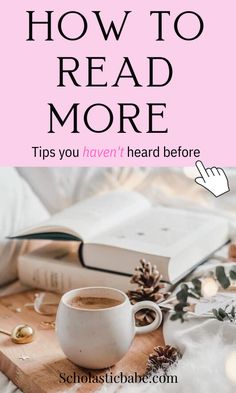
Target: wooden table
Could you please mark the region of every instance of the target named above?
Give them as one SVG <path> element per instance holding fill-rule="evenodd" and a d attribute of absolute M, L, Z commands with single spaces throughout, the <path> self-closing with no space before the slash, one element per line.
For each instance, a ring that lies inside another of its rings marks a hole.
<path fill-rule="evenodd" d="M 2 298 L 0 301 L 0 328 L 5 330 L 10 331 L 18 324 L 28 324 L 35 328 L 37 333 L 35 341 L 29 344 L 19 345 L 13 343 L 7 335 L 0 334 L 0 370 L 4 373 L 25 393 L 68 393 L 74 384 L 60 383 L 60 373 L 62 372 L 71 376 L 74 372 L 78 375 L 88 375 L 88 370 L 82 370 L 66 359 L 58 344 L 54 329 L 51 328 L 47 329 L 41 327 L 42 321 L 52 321 L 53 317 L 39 315 L 33 309 L 25 308 L 23 304 L 33 302 L 35 291 L 30 291 L 25 293 Z M 113 375 L 122 371 L 125 374 L 131 374 L 136 371 L 140 375 L 144 372 L 146 363 L 148 356 L 152 351 L 154 346 L 164 344 L 161 328 L 156 331 L 145 335 L 135 337 L 134 341 L 128 353 L 116 366 L 111 369 Z M 100 385 L 86 383 L 79 387 L 81 393 L 93 392 L 98 389 Z M 105 371 L 95 371 L 92 375 L 103 375 Z M 75 384 L 73 392 L 77 391 Z"/>

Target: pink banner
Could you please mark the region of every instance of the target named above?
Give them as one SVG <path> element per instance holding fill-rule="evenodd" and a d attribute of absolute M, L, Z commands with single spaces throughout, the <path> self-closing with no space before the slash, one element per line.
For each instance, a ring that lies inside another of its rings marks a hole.
<path fill-rule="evenodd" d="M 2 5 L 1 37 L 3 42 L 1 68 L 1 128 L 0 165 L 35 166 L 137 166 L 192 166 L 199 158 L 207 165 L 235 166 L 235 72 L 236 68 L 235 53 L 235 1 L 229 0 L 225 11 L 221 2 L 191 1 L 155 1 L 141 2 L 130 0 L 116 2 L 98 1 L 16 1 L 10 0 Z"/>

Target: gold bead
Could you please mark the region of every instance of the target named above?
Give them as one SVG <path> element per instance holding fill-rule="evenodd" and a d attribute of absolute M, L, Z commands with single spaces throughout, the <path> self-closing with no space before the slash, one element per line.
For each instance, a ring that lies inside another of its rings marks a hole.
<path fill-rule="evenodd" d="M 14 343 L 19 344 L 24 344 L 32 342 L 34 338 L 35 334 L 35 332 L 33 328 L 28 325 L 17 325 L 13 330 L 11 334 L 11 338 Z"/>

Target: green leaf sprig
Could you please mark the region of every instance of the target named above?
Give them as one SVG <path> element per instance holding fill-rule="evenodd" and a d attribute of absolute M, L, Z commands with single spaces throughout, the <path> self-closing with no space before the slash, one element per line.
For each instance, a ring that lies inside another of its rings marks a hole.
<path fill-rule="evenodd" d="M 196 278 L 191 281 L 191 285 L 187 284 L 186 283 L 181 285 L 181 289 L 180 290 L 176 295 L 176 297 L 178 301 L 176 305 L 174 307 L 174 312 L 171 316 L 171 320 L 174 321 L 180 319 L 183 323 L 185 319 L 185 314 L 187 314 L 190 304 L 188 301 L 189 297 L 191 298 L 200 299 L 201 295 L 201 281 Z"/>
<path fill-rule="evenodd" d="M 174 307 L 174 311 L 170 318 L 172 321 L 181 320 L 182 323 L 186 320 L 186 315 L 189 311 L 191 305 L 189 302 L 189 298 L 201 299 L 202 295 L 201 289 L 202 287 L 202 283 L 200 279 L 194 278 L 189 285 L 185 283 L 181 285 L 179 292 L 176 293 L 177 302 Z M 233 267 L 227 275 L 224 266 L 217 266 L 213 275 L 221 288 L 225 290 L 229 288 L 232 284 L 232 281 L 236 281 L 236 267 Z M 217 310 L 216 309 L 212 310 L 213 316 L 217 319 L 222 322 L 227 320 L 231 322 L 235 322 L 236 318 L 235 316 L 236 312 L 233 306 L 229 312 L 229 306 L 226 306 L 226 308 Z"/>
<path fill-rule="evenodd" d="M 212 312 L 214 316 L 217 320 L 222 321 L 220 322 L 229 321 L 235 323 L 236 321 L 236 310 L 235 306 L 232 306 L 230 310 L 229 308 L 231 307 L 228 305 L 223 309 L 224 308 L 214 309 L 213 308 Z"/>

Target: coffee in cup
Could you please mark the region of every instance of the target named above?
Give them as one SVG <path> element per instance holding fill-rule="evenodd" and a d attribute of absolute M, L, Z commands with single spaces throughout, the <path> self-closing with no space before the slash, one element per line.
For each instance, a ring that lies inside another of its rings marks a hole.
<path fill-rule="evenodd" d="M 70 305 L 78 309 L 91 309 L 89 310 L 98 309 L 105 309 L 109 308 L 114 307 L 122 303 L 121 301 L 115 299 L 104 297 L 87 297 L 89 296 L 84 297 L 80 296 L 77 296 L 72 299 Z"/>

